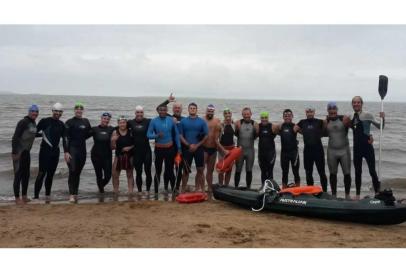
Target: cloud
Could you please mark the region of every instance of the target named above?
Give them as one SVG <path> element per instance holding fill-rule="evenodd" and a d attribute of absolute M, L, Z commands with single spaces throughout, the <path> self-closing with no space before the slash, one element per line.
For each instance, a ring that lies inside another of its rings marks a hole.
<path fill-rule="evenodd" d="M 388 100 L 406 100 L 406 94 L 401 91 L 406 85 L 406 54 L 404 47 L 406 40 L 406 26 L 288 26 L 256 25 L 217 26 L 167 25 L 101 26 L 0 26 L 0 90 L 26 93 L 136 96 L 167 95 L 172 89 L 179 96 L 285 99 L 347 99 L 357 94 L 377 100 L 377 79 L 379 74 L 388 74 L 391 91 Z"/>

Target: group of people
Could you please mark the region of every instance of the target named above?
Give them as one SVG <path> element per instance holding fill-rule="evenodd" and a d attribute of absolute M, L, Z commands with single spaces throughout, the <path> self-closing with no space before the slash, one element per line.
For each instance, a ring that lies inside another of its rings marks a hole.
<path fill-rule="evenodd" d="M 242 119 L 233 121 L 231 109 L 225 108 L 223 112 L 224 120 L 215 117 L 215 107 L 211 104 L 207 106 L 204 117 L 198 116 L 198 107 L 196 103 L 188 103 L 188 117 L 182 116 L 182 106 L 172 95 L 156 108 L 158 116 L 152 119 L 145 118 L 143 106 L 135 107 L 135 118 L 130 120 L 123 116 L 118 116 L 116 128 L 109 125 L 112 115 L 107 112 L 102 113 L 99 125 L 92 127 L 88 119 L 83 117 L 84 106 L 81 102 L 74 105 L 74 117 L 63 123 L 60 119 L 64 110 L 60 102 L 52 106 L 52 116 L 41 119 L 36 125 L 39 109 L 37 105 L 31 105 L 26 116 L 18 122 L 12 140 L 12 155 L 14 170 L 14 192 L 16 203 L 25 203 L 29 201 L 27 194 L 30 172 L 30 153 L 35 137 L 42 137 L 39 155 L 39 168 L 34 190 L 34 199 L 38 199 L 45 178 L 45 200 L 50 201 L 52 182 L 59 160 L 60 152 L 59 144 L 62 139 L 65 160 L 69 169 L 68 185 L 71 203 L 77 202 L 81 171 L 85 165 L 87 153 L 86 140 L 92 136 L 94 141 L 90 156 L 94 167 L 99 192 L 104 194 L 104 189 L 112 177 L 114 194 L 119 193 L 119 177 L 122 170 L 126 171 L 129 194 L 134 192 L 134 168 L 136 172 L 135 184 L 138 192 L 142 192 L 143 177 L 145 173 L 146 192 L 149 192 L 154 181 L 154 192 L 158 193 L 161 176 L 164 163 L 164 191 L 182 192 L 186 191 L 193 160 L 196 168 L 195 190 L 204 192 L 206 181 L 209 193 L 212 187 L 214 170 L 217 159 L 226 157 L 230 150 L 237 146 L 242 147 L 242 155 L 236 162 L 234 178 L 234 186 L 239 187 L 242 172 L 245 162 L 246 186 L 250 189 L 253 178 L 253 166 L 255 158 L 255 140 L 258 139 L 258 161 L 261 171 L 261 180 L 263 184 L 266 179 L 273 179 L 273 171 L 276 159 L 275 137 L 279 135 L 281 143 L 280 159 L 282 171 L 282 188 L 288 187 L 289 169 L 292 168 L 295 186 L 300 186 L 299 168 L 300 164 L 297 134 L 302 134 L 304 143 L 303 159 L 307 185 L 314 185 L 313 168 L 316 165 L 323 191 L 327 192 L 328 182 L 325 170 L 325 154 L 321 139 L 324 135 L 328 138 L 327 157 L 331 194 L 336 197 L 338 164 L 343 172 L 346 198 L 350 198 L 351 178 L 351 155 L 348 137 L 348 130 L 353 129 L 353 160 L 355 171 L 356 200 L 360 198 L 361 186 L 362 164 L 363 157 L 367 162 L 375 193 L 379 192 L 380 184 L 376 171 L 373 138 L 370 132 L 371 124 L 379 128 L 380 124 L 371 113 L 363 111 L 363 100 L 359 95 L 352 98 L 353 116 L 338 115 L 338 105 L 334 101 L 327 104 L 327 119 L 315 119 L 315 108 L 310 106 L 305 109 L 306 117 L 295 124 L 293 120 L 293 112 L 289 109 L 283 110 L 283 123 L 270 123 L 268 112 L 260 112 L 260 122 L 253 121 L 251 108 L 247 107 L 242 109 Z M 232 171 L 218 174 L 219 185 L 229 185 Z M 154 157 L 155 174 L 152 178 L 152 152 L 149 140 L 155 140 Z M 173 102 L 172 115 L 168 113 L 168 105 Z M 383 123 L 386 115 L 381 111 L 380 116 Z"/>

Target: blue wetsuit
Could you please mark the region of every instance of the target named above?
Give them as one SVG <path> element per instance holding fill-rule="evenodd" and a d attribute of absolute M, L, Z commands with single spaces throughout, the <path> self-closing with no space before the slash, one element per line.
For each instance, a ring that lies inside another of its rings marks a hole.
<path fill-rule="evenodd" d="M 173 170 L 174 166 L 174 159 L 177 151 L 181 149 L 178 129 L 171 116 L 166 116 L 164 117 L 157 117 L 151 120 L 148 128 L 147 135 L 148 139 L 155 139 L 155 170 L 154 185 L 155 193 L 157 193 L 159 185 L 163 162 L 165 162 L 164 182 L 164 186 L 165 190 L 168 190 L 169 181 L 170 182 L 172 190 L 175 188 L 175 175 Z M 158 136 L 160 133 L 164 134 L 160 137 Z"/>

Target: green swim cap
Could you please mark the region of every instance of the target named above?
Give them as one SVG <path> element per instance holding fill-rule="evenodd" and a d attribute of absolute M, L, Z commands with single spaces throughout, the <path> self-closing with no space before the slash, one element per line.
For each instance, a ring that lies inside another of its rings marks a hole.
<path fill-rule="evenodd" d="M 227 113 L 232 111 L 230 109 L 226 107 L 225 109 L 224 107 L 223 113 Z"/>
<path fill-rule="evenodd" d="M 261 118 L 264 117 L 268 118 L 269 117 L 269 113 L 265 111 L 261 112 L 260 115 Z"/>
<path fill-rule="evenodd" d="M 80 102 L 76 102 L 74 106 L 75 109 L 80 108 L 84 109 L 84 107 L 83 103 Z"/>

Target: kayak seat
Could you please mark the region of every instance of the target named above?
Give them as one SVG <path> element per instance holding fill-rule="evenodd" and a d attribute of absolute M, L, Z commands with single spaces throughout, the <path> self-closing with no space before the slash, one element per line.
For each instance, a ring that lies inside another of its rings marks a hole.
<path fill-rule="evenodd" d="M 283 190 L 279 191 L 279 194 L 289 193 L 294 196 L 297 196 L 303 194 L 310 194 L 314 195 L 319 194 L 323 192 L 321 187 L 319 186 L 302 186 L 298 187 L 294 187 L 282 189 Z"/>

